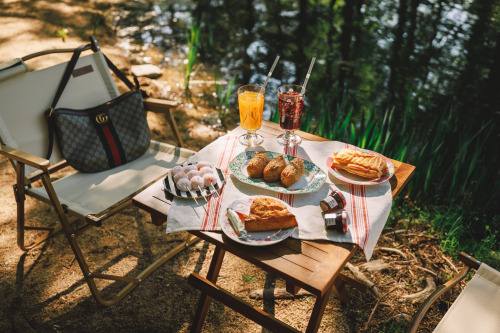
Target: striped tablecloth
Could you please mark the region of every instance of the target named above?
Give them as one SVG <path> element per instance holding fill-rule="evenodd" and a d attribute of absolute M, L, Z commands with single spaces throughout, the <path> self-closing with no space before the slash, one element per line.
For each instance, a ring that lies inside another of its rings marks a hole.
<path fill-rule="evenodd" d="M 218 139 L 191 157 L 189 161 L 207 161 L 213 164 L 223 172 L 226 177 L 226 183 L 217 195 L 212 195 L 206 203 L 203 199 L 198 199 L 199 206 L 191 199 L 174 199 L 167 219 L 167 233 L 184 230 L 196 230 L 215 231 L 220 230 L 219 220 L 225 210 L 232 201 L 248 196 L 263 195 L 271 196 L 281 199 L 293 207 L 299 226 L 292 235 L 293 238 L 315 240 L 320 239 L 358 244 L 364 251 L 368 261 L 371 257 L 372 253 L 389 215 L 392 204 L 392 194 L 389 182 L 367 186 L 349 184 L 330 176 L 322 187 L 316 192 L 305 194 L 283 194 L 274 192 L 243 183 L 230 174 L 229 165 L 232 159 L 240 153 L 251 148 L 243 146 L 238 142 L 238 137 L 231 133 Z M 303 158 L 314 163 L 328 174 L 326 159 L 335 151 L 352 146 L 336 141 L 303 141 L 299 147 L 290 148 L 279 145 L 275 139 L 265 139 L 262 145 L 255 149 L 279 152 Z M 334 189 L 342 191 L 346 199 L 347 204 L 345 208 L 348 214 L 348 231 L 345 235 L 335 231 L 325 231 L 324 222 L 318 202 L 324 198 Z"/>

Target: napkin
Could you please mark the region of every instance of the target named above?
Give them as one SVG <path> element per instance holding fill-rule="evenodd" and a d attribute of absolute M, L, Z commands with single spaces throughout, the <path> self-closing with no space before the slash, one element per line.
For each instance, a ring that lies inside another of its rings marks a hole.
<path fill-rule="evenodd" d="M 226 209 L 234 200 L 250 196 L 263 195 L 275 197 L 284 201 L 293 207 L 293 212 L 296 216 L 299 226 L 291 236 L 298 239 L 319 240 L 328 240 L 338 242 L 346 242 L 358 244 L 364 252 L 368 261 L 371 257 L 375 246 L 386 222 L 392 205 L 392 194 L 389 182 L 366 186 L 348 184 L 329 175 L 326 182 L 318 191 L 304 194 L 283 194 L 257 187 L 241 182 L 234 176 L 230 175 L 229 166 L 230 161 L 243 151 L 260 150 L 279 152 L 299 157 L 312 162 L 328 174 L 327 158 L 334 152 L 344 148 L 354 148 L 356 147 L 337 141 L 303 141 L 299 147 L 284 147 L 277 143 L 276 139 L 265 139 L 261 145 L 256 147 L 247 147 L 240 144 L 237 136 L 230 133 L 213 142 L 189 158 L 188 162 L 208 161 L 221 170 L 226 178 L 226 182 L 219 192 L 209 197 L 207 203 L 203 198 L 198 199 L 198 205 L 191 199 L 174 198 L 167 220 L 167 233 L 186 230 L 194 230 L 215 231 L 220 230 L 219 220 Z M 348 232 L 344 234 L 334 231 L 326 231 L 324 221 L 319 204 L 334 189 L 342 192 L 346 199 L 346 210 L 348 214 Z"/>

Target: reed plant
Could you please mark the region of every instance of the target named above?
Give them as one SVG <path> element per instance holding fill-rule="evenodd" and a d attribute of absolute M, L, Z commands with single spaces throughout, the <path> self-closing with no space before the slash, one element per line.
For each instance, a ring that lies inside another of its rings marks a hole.
<path fill-rule="evenodd" d="M 191 20 L 190 30 L 186 32 L 186 36 L 188 51 L 186 62 L 184 67 L 185 77 L 185 90 L 188 94 L 189 90 L 189 83 L 191 76 L 193 72 L 193 68 L 197 57 L 198 48 L 200 43 L 200 35 L 201 27 L 196 22 L 192 15 Z"/>
<path fill-rule="evenodd" d="M 224 93 L 224 88 L 225 84 L 221 84 L 220 76 L 220 72 L 216 69 L 214 73 L 215 94 L 218 99 L 218 115 L 221 120 L 226 116 L 228 108 L 229 100 L 235 84 L 236 76 L 233 76 L 232 80 L 228 83 L 226 91 Z"/>

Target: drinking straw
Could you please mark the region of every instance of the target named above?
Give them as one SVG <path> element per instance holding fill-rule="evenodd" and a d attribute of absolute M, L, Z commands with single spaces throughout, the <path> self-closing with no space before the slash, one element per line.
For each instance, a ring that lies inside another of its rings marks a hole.
<path fill-rule="evenodd" d="M 265 88 L 268 82 L 268 81 L 270 78 L 274 69 L 277 64 L 280 57 L 279 55 L 278 55 L 275 60 L 271 68 L 265 81 L 263 85 L 263 88 Z"/>
<path fill-rule="evenodd" d="M 313 67 L 315 61 L 315 57 L 313 57 L 310 64 L 305 80 L 302 86 L 301 94 L 303 95 L 305 93 L 305 89 Z"/>

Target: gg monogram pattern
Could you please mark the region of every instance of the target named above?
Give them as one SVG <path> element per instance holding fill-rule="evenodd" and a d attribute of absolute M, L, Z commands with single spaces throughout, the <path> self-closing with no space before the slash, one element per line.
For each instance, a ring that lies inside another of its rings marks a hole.
<path fill-rule="evenodd" d="M 63 155 L 70 165 L 81 172 L 97 172 L 109 169 L 135 159 L 143 155 L 149 146 L 151 138 L 140 91 L 131 91 L 105 104 L 87 110 L 56 109 L 53 113 L 55 129 L 59 146 Z"/>

